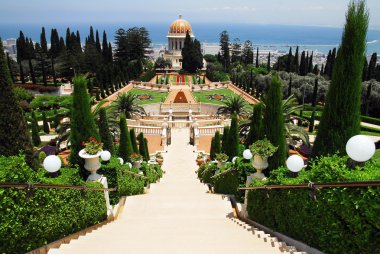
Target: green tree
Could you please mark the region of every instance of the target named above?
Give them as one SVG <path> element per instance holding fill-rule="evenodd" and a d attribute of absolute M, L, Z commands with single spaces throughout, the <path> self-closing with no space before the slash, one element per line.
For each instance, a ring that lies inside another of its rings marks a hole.
<path fill-rule="evenodd" d="M 215 137 L 212 137 L 211 141 L 210 152 L 210 159 L 213 160 L 215 159 L 215 154 L 216 156 L 215 149 Z"/>
<path fill-rule="evenodd" d="M 367 79 L 366 80 L 376 79 L 376 71 L 377 57 L 377 53 L 373 53 L 370 60 L 368 67 Z"/>
<path fill-rule="evenodd" d="M 0 110 L 0 155 L 9 156 L 18 155 L 22 150 L 25 154 L 29 164 L 33 164 L 33 148 L 29 133 L 28 132 L 25 120 L 20 105 L 16 98 L 13 88 L 12 80 L 11 80 L 2 42 L 0 37 Z"/>
<path fill-rule="evenodd" d="M 247 103 L 244 98 L 240 97 L 242 96 L 235 95 L 230 97 L 224 102 L 225 105 L 218 108 L 217 113 L 220 114 L 229 115 L 236 114 L 239 116 L 245 116 L 247 112 Z"/>
<path fill-rule="evenodd" d="M 225 126 L 223 131 L 222 140 L 222 146 L 221 148 L 222 152 L 226 154 L 227 152 L 228 146 L 228 142 L 229 128 L 230 130 L 229 126 Z"/>
<path fill-rule="evenodd" d="M 43 26 L 42 29 L 40 37 L 40 44 L 42 49 L 45 54 L 47 54 L 48 53 L 47 44 L 45 29 Z"/>
<path fill-rule="evenodd" d="M 107 150 L 112 154 L 114 150 L 112 135 L 110 131 L 107 115 L 106 109 L 104 107 L 99 109 L 99 117 L 98 124 L 100 140 L 104 143 L 103 148 L 105 150 Z"/>
<path fill-rule="evenodd" d="M 222 32 L 220 35 L 220 39 L 221 57 L 221 63 L 224 67 L 224 70 L 226 73 L 228 69 L 230 64 L 230 45 L 229 36 L 227 31 L 222 31 Z"/>
<path fill-rule="evenodd" d="M 279 167 L 285 164 L 286 155 L 287 151 L 286 147 L 285 128 L 282 101 L 282 83 L 277 73 L 272 75 L 271 85 L 270 83 L 269 89 L 264 99 L 265 106 L 264 115 L 264 120 L 265 134 L 268 139 L 274 146 L 278 147 L 277 151 L 273 156 L 268 159 L 269 165 L 268 171 L 270 171 Z"/>
<path fill-rule="evenodd" d="M 297 46 L 294 60 L 293 67 L 293 68 L 296 74 L 297 73 L 298 75 L 299 71 L 299 47 Z"/>
<path fill-rule="evenodd" d="M 148 157 L 146 156 L 150 157 L 149 156 L 147 149 L 147 141 L 144 137 L 143 133 L 139 133 L 138 137 L 137 137 L 139 144 L 139 151 L 140 155 L 142 155 L 144 159 L 144 160 Z"/>
<path fill-rule="evenodd" d="M 369 14 L 368 14 L 364 0 L 350 3 L 346 15 L 346 22 L 343 33 L 341 46 L 339 48 L 333 70 L 332 80 L 326 98 L 326 102 L 321 120 L 319 126 L 318 131 L 313 150 L 313 157 L 322 155 L 333 154 L 337 152 L 344 153 L 347 140 L 360 132 L 360 120 L 361 86 L 364 61 L 363 57 L 365 53 Z"/>
<path fill-rule="evenodd" d="M 148 145 L 148 141 L 145 137 L 144 139 L 144 143 L 145 147 L 144 152 L 145 152 L 144 157 L 144 161 L 149 161 L 150 159 Z"/>
<path fill-rule="evenodd" d="M 139 149 L 138 149 L 136 137 L 135 130 L 133 129 L 131 129 L 130 132 L 131 141 L 134 153 L 139 153 Z"/>
<path fill-rule="evenodd" d="M 270 51 L 268 55 L 267 67 L 268 73 L 271 69 L 271 56 Z"/>
<path fill-rule="evenodd" d="M 120 118 L 120 136 L 119 153 L 119 157 L 121 157 L 125 162 L 130 161 L 130 156 L 133 152 L 133 149 L 130 137 L 130 134 L 128 130 L 127 122 L 125 116 L 126 115 L 121 115 Z"/>
<path fill-rule="evenodd" d="M 50 130 L 49 128 L 49 124 L 46 117 L 46 113 L 44 110 L 42 113 L 43 127 L 43 129 L 46 134 L 49 134 Z"/>
<path fill-rule="evenodd" d="M 292 70 L 292 61 L 293 63 L 292 59 L 293 61 L 292 56 L 293 58 L 292 52 L 292 48 L 290 47 L 287 59 L 286 70 L 287 72 L 291 72 Z"/>
<path fill-rule="evenodd" d="M 217 130 L 214 137 L 215 141 L 215 153 L 218 154 L 222 152 L 221 149 L 221 138 L 219 130 L 218 132 Z"/>
<path fill-rule="evenodd" d="M 256 57 L 256 63 L 255 67 L 258 68 L 259 66 L 259 48 L 257 48 Z"/>
<path fill-rule="evenodd" d="M 41 144 L 41 140 L 39 134 L 39 129 L 38 122 L 36 118 L 36 116 L 34 112 L 32 112 L 32 120 L 31 124 L 32 136 L 33 145 L 35 146 L 39 146 Z"/>
<path fill-rule="evenodd" d="M 258 103 L 254 105 L 253 109 L 253 113 L 251 119 L 250 127 L 249 132 L 247 138 L 245 142 L 245 145 L 247 148 L 255 142 L 264 138 L 264 133 L 263 112 L 263 105 L 262 103 Z"/>
<path fill-rule="evenodd" d="M 72 165 L 77 164 L 81 166 L 84 165 L 84 161 L 80 158 L 78 153 L 83 147 L 81 142 L 87 142 L 90 137 L 93 137 L 99 140 L 99 135 L 96 126 L 95 121 L 92 114 L 91 115 L 90 103 L 86 85 L 87 81 L 85 77 L 81 75 L 74 77 L 74 90 L 72 95 L 73 99 L 71 110 L 70 127 L 71 125 L 70 140 L 71 146 L 70 157 L 69 159 Z M 83 177 L 88 173 L 82 168 L 81 173 Z"/>
<path fill-rule="evenodd" d="M 228 140 L 227 155 L 228 155 L 230 160 L 232 160 L 232 158 L 238 155 L 239 149 L 239 135 L 238 128 L 237 115 L 235 114 L 232 115 L 231 125 L 230 129 L 228 133 Z"/>
<path fill-rule="evenodd" d="M 312 103 L 312 114 L 310 120 L 309 128 L 309 132 L 313 132 L 314 131 L 315 113 L 317 100 L 318 86 L 318 78 L 315 79 L 313 94 Z"/>

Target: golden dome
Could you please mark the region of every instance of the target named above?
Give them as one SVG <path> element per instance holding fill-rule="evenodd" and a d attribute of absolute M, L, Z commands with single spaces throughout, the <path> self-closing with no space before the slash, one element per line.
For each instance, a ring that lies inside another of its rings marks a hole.
<path fill-rule="evenodd" d="M 190 24 L 187 20 L 183 19 L 182 20 L 182 15 L 179 15 L 179 19 L 176 20 L 171 23 L 169 30 L 169 34 L 178 34 L 185 35 L 188 30 L 190 35 L 192 35 L 193 34 L 191 25 Z"/>

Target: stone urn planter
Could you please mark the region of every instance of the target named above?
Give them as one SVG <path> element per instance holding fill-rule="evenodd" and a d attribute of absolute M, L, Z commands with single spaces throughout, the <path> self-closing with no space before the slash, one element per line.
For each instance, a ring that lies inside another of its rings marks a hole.
<path fill-rule="evenodd" d="M 101 166 L 100 161 L 99 163 L 99 158 L 102 151 L 100 151 L 97 153 L 93 155 L 89 154 L 84 150 L 86 149 L 82 149 L 81 151 L 80 149 L 79 156 L 84 159 L 85 159 L 85 163 L 84 168 L 90 172 L 91 174 L 88 176 L 87 181 L 95 181 L 102 177 L 98 174 L 96 172 Z"/>
<path fill-rule="evenodd" d="M 142 167 L 141 166 L 142 161 L 134 161 L 133 164 L 134 167 L 138 168 Z"/>
<path fill-rule="evenodd" d="M 161 166 L 163 163 L 164 159 L 162 158 L 156 158 L 156 162 Z"/>
<path fill-rule="evenodd" d="M 261 172 L 268 167 L 268 163 L 267 158 L 263 157 L 262 157 L 259 155 L 254 155 L 253 166 L 256 170 L 257 172 L 253 174 L 253 178 L 260 179 L 260 180 L 265 178 L 265 175 Z"/>

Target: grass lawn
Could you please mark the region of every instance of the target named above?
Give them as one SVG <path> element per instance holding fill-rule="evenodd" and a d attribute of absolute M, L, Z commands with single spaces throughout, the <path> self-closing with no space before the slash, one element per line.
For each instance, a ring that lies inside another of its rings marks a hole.
<path fill-rule="evenodd" d="M 372 156 L 372 160 L 380 162 L 380 149 L 376 150 L 376 151 L 373 157 Z"/>
<path fill-rule="evenodd" d="M 212 91 L 208 91 L 194 92 L 193 95 L 197 102 L 208 103 L 220 105 L 224 105 L 223 101 L 218 100 L 214 99 L 209 99 L 208 96 L 216 94 L 223 95 L 227 97 L 233 96 L 235 93 L 232 91 L 228 89 L 219 89 L 221 90 Z"/>
<path fill-rule="evenodd" d="M 142 105 L 149 104 L 158 103 L 165 100 L 168 94 L 167 92 L 148 91 L 144 90 L 137 89 L 133 89 L 128 92 L 133 93 L 139 95 L 148 95 L 152 96 L 152 99 L 150 100 L 145 100 L 139 101 L 138 105 Z"/>

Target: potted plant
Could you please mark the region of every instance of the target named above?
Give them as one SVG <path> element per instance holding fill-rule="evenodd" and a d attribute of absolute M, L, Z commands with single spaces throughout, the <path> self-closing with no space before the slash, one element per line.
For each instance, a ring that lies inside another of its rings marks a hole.
<path fill-rule="evenodd" d="M 262 170 L 266 169 L 268 167 L 268 163 L 267 159 L 271 156 L 277 151 L 278 147 L 273 146 L 268 139 L 265 138 L 265 139 L 257 141 L 250 146 L 250 149 L 253 155 L 254 155 L 253 166 L 257 171 L 253 176 L 255 178 L 261 179 L 265 178 L 265 176 L 262 172 Z"/>
<path fill-rule="evenodd" d="M 132 153 L 130 156 L 130 158 L 132 162 L 134 167 L 139 168 L 141 167 L 141 163 L 143 158 L 142 155 L 136 153 Z"/>
<path fill-rule="evenodd" d="M 205 161 L 204 156 L 205 158 L 205 154 L 203 152 L 199 152 L 201 153 L 198 153 L 196 161 L 197 161 L 197 165 L 199 166 L 200 165 Z"/>
<path fill-rule="evenodd" d="M 216 158 L 219 170 L 220 169 L 221 169 L 224 163 L 228 160 L 228 156 L 227 155 L 223 153 L 218 153 L 220 154 L 216 154 Z"/>
<path fill-rule="evenodd" d="M 163 157 L 161 153 L 162 152 L 158 152 L 156 155 L 156 160 L 159 165 L 162 165 L 163 163 Z"/>
<path fill-rule="evenodd" d="M 91 173 L 87 179 L 89 181 L 94 181 L 98 180 L 101 176 L 95 172 L 100 168 L 101 165 L 99 161 L 99 157 L 102 151 L 103 145 L 104 144 L 98 141 L 94 137 L 90 137 L 88 141 L 86 142 L 82 142 L 82 146 L 85 148 L 79 151 L 79 156 L 85 160 L 84 168 L 90 172 Z"/>

